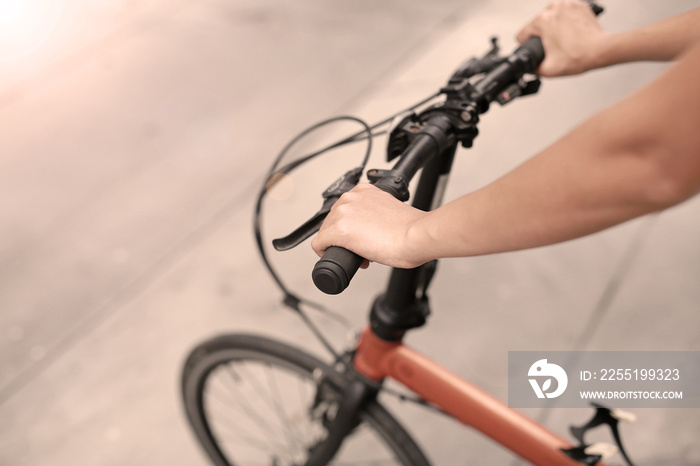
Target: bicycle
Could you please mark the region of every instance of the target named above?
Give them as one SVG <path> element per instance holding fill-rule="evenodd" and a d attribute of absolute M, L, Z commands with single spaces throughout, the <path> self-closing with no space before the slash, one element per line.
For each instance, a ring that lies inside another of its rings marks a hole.
<path fill-rule="evenodd" d="M 381 391 L 392 393 L 383 383 L 388 378 L 396 380 L 416 395 L 410 400 L 436 410 L 478 430 L 522 458 L 538 465 L 596 465 L 611 452 L 606 446 L 586 444 L 586 431 L 607 424 L 624 459 L 632 464 L 619 438 L 618 423 L 625 418 L 621 412 L 596 405 L 596 414 L 586 425 L 570 429 L 578 444 L 572 444 L 402 343 L 407 332 L 425 325 L 430 311 L 427 291 L 436 269 L 436 260 L 414 269 L 393 269 L 386 290 L 373 302 L 367 326 L 349 351 L 337 352 L 302 308 L 326 309 L 291 293 L 267 260 L 259 223 L 266 187 L 262 189 L 256 206 L 255 231 L 262 258 L 285 297 L 284 304 L 296 311 L 332 356 L 331 364 L 282 342 L 254 335 L 236 334 L 217 336 L 198 345 L 188 356 L 182 375 L 182 390 L 187 417 L 201 445 L 215 465 L 226 466 L 236 464 L 306 465 L 345 464 L 385 464 L 377 455 L 380 449 L 394 465 L 430 465 L 424 453 L 406 430 L 376 399 Z M 470 59 L 459 67 L 440 91 L 393 117 L 371 126 L 353 117 L 339 117 L 322 122 L 301 133 L 284 148 L 269 173 L 267 182 L 334 148 L 365 140 L 367 148 L 362 164 L 339 178 L 323 194 L 324 203 L 318 213 L 289 235 L 272 241 L 276 250 L 291 250 L 316 232 L 335 201 L 358 183 L 369 157 L 373 139 L 389 122 L 387 161 L 397 160 L 391 169 L 367 171 L 370 182 L 405 202 L 409 197 L 409 181 L 421 171 L 412 206 L 426 211 L 438 207 L 458 145 L 469 148 L 477 134 L 478 119 L 494 101 L 504 105 L 516 98 L 536 93 L 541 83 L 533 74 L 545 55 L 539 38 L 532 38 L 505 57 L 501 57 L 496 39 L 484 57 Z M 315 266 L 311 276 L 317 288 L 330 295 L 345 291 L 364 259 L 344 249 L 331 247 Z M 363 130 L 280 168 L 279 164 L 292 145 L 314 130 L 342 119 L 361 123 Z M 603 9 L 591 3 L 596 15 Z"/>

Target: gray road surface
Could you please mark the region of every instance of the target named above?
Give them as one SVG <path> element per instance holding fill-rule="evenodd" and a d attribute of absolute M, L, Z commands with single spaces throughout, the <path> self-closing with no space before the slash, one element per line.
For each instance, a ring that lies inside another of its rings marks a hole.
<path fill-rule="evenodd" d="M 275 154 L 290 137 L 313 122 L 338 113 L 354 113 L 371 120 L 387 115 L 437 89 L 462 58 L 484 52 L 490 35 L 500 34 L 505 50 L 513 46 L 513 32 L 547 2 L 370 1 L 208 0 L 199 2 L 55 0 L 61 8 L 36 20 L 46 35 L 0 51 L 0 465 L 207 465 L 186 425 L 179 402 L 178 380 L 181 364 L 190 347 L 210 335 L 232 330 L 265 333 L 318 351 L 302 324 L 279 304 L 279 295 L 256 255 L 251 230 L 253 199 Z M 505 400 L 508 349 L 699 350 L 700 201 L 696 199 L 654 218 L 640 219 L 588 238 L 538 250 L 443 262 L 432 291 L 434 312 L 429 326 L 410 336 L 409 343 Z M 556 139 L 583 119 L 655 78 L 666 65 L 637 64 L 544 83 L 541 95 L 486 114 L 474 150 L 460 152 L 447 194 L 450 199 L 490 181 Z M 624 427 L 630 450 L 641 465 L 700 465 L 698 410 L 639 410 L 639 424 Z M 512 464 L 511 456 L 467 429 L 423 411 L 388 400 L 394 411 L 409 424 L 436 464 Z M 358 327 L 387 272 L 376 266 L 361 274 L 346 295 L 328 300 L 313 289 L 307 277 L 315 259 L 308 246 L 274 259 L 293 287 L 340 310 Z M 290 203 L 271 203 L 267 225 L 270 237 L 287 232 L 320 204 L 319 192 L 350 165 L 342 159 L 315 164 L 297 178 Z M 624 1 L 612 3 L 601 21 L 610 30 L 623 30 L 692 8 L 695 2 Z M 581 422 L 588 414 L 579 410 L 527 411 L 563 435 L 568 424 Z M 383 164 L 377 150 L 373 166 Z"/>

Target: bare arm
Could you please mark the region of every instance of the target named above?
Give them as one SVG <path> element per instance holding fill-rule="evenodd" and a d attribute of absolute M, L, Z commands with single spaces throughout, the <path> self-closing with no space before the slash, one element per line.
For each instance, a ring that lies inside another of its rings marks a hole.
<path fill-rule="evenodd" d="M 588 5 L 581 1 L 571 0 L 564 0 L 551 5 L 520 31 L 517 37 L 521 43 L 531 36 L 541 36 L 546 53 L 546 57 L 539 70 L 542 76 L 558 76 L 575 74 L 594 69 L 621 63 L 636 61 L 669 61 L 678 57 L 700 39 L 700 8 L 628 31 L 617 33 L 606 32 L 600 26 Z"/>
<path fill-rule="evenodd" d="M 700 87 L 696 84 L 700 71 L 700 44 L 694 46 L 660 78 L 631 96 L 598 114 L 552 145 L 503 177 L 430 213 L 417 211 L 369 185 L 362 185 L 341 198 L 311 245 L 320 254 L 331 245 L 343 246 L 371 260 L 394 266 L 413 267 L 434 258 L 477 255 L 546 245 L 586 235 L 638 216 L 663 209 L 691 197 L 700 187 Z"/>

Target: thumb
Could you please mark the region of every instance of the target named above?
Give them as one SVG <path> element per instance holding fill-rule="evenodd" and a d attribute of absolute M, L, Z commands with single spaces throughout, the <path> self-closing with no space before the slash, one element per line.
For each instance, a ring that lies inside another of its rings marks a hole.
<path fill-rule="evenodd" d="M 525 42 L 528 39 L 533 36 L 540 36 L 540 29 L 537 23 L 537 18 L 526 25 L 518 32 L 516 36 L 516 40 L 521 44 Z"/>

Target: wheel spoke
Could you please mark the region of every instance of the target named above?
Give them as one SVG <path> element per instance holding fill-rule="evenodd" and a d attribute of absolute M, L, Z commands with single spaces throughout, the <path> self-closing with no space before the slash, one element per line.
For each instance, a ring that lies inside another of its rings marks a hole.
<path fill-rule="evenodd" d="M 213 381 L 206 390 L 209 400 L 217 402 L 223 407 L 232 408 L 238 413 L 252 421 L 262 430 L 268 433 L 262 436 L 263 440 L 257 440 L 267 446 L 268 451 L 279 450 L 282 446 L 272 441 L 278 438 L 276 434 L 262 418 L 254 411 L 240 401 L 241 398 L 233 396 L 229 393 L 225 400 L 219 394 L 214 392 Z M 217 421 L 224 420 L 229 428 L 234 427 L 238 430 L 245 433 L 247 438 L 255 438 L 249 437 L 251 433 L 249 428 L 243 427 L 235 420 L 225 413 L 225 409 L 216 409 L 216 416 Z"/>
<path fill-rule="evenodd" d="M 237 368 L 240 373 L 239 375 L 243 375 L 242 380 L 249 385 L 254 390 L 250 396 L 254 395 L 257 399 L 262 401 L 269 409 L 278 414 L 277 410 L 274 403 L 272 394 L 264 388 L 255 371 L 249 370 L 247 361 L 242 361 L 237 364 Z M 279 422 L 278 425 L 282 428 L 280 434 L 289 444 L 289 448 L 293 450 L 294 446 L 294 435 L 290 430 L 288 424 L 278 417 Z M 231 363 L 226 366 L 229 372 L 234 373 L 235 371 Z M 255 365 L 261 365 L 257 361 Z M 269 370 L 264 372 L 269 372 Z"/>
<path fill-rule="evenodd" d="M 270 363 L 268 361 L 267 366 L 269 370 L 265 372 L 268 386 L 270 393 L 274 392 L 274 395 L 270 397 L 271 401 L 274 405 L 274 409 L 280 422 L 286 426 L 293 439 L 296 439 L 297 447 L 303 450 L 305 447 L 303 439 L 295 425 L 295 423 L 291 421 L 288 415 L 280 401 L 282 398 L 277 381 L 275 373 Z"/>

